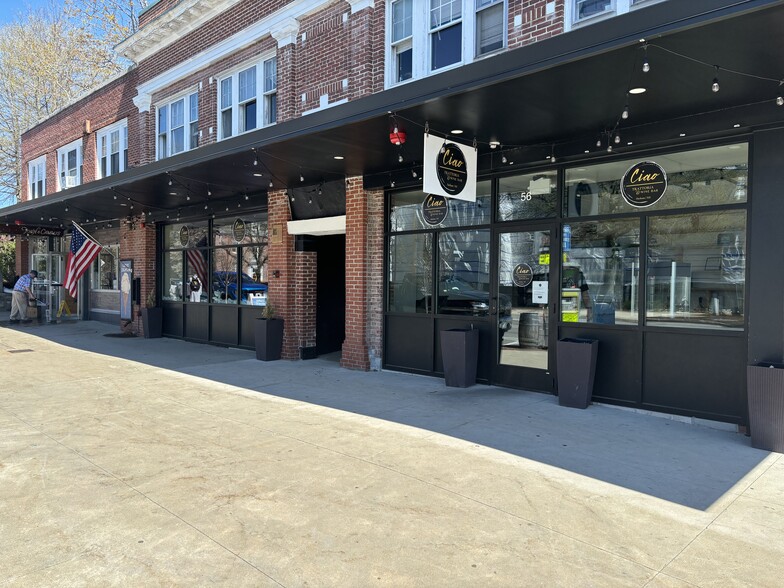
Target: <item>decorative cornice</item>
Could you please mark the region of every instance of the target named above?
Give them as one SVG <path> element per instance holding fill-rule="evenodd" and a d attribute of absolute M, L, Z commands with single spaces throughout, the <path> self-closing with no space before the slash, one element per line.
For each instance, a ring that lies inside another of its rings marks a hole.
<path fill-rule="evenodd" d="M 140 92 L 132 99 L 135 106 L 136 106 L 140 113 L 145 112 L 149 112 L 151 107 L 152 97 L 151 93 L 144 93 Z"/>
<path fill-rule="evenodd" d="M 275 24 L 275 26 L 270 29 L 270 34 L 276 41 L 279 47 L 283 47 L 290 44 L 294 44 L 299 30 L 299 23 L 297 19 L 293 17 L 289 17 Z"/>
<path fill-rule="evenodd" d="M 354 14 L 366 8 L 374 8 L 374 0 L 346 0 L 351 6 L 351 14 Z"/>

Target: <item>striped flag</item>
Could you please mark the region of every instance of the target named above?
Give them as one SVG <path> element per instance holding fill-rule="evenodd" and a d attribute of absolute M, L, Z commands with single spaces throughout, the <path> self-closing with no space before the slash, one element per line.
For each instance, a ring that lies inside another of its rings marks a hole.
<path fill-rule="evenodd" d="M 100 253 L 102 246 L 88 235 L 74 221 L 69 253 L 67 259 L 63 285 L 75 300 L 77 296 L 78 288 L 78 281 L 85 272 Z"/>
<path fill-rule="evenodd" d="M 187 269 L 187 276 L 191 276 L 195 274 L 202 283 L 202 288 L 207 289 L 208 283 L 207 279 L 208 273 L 206 255 L 206 251 L 198 249 L 186 249 Z M 206 234 L 195 246 L 200 247 L 206 245 Z"/>

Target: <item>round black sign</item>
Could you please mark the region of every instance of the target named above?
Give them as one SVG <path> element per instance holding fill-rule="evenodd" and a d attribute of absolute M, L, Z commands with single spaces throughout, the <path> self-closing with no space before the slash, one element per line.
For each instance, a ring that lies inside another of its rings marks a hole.
<path fill-rule="evenodd" d="M 453 143 L 445 143 L 440 150 L 438 156 L 436 164 L 436 171 L 439 182 L 445 192 L 451 195 L 459 194 L 465 188 L 468 176 L 466 159 L 462 151 L 458 145 Z"/>
<path fill-rule="evenodd" d="M 527 287 L 533 280 L 533 271 L 530 265 L 524 263 L 520 263 L 513 269 L 512 280 L 515 285 L 519 287 Z"/>
<path fill-rule="evenodd" d="M 629 205 L 639 208 L 647 207 L 656 203 L 664 194 L 667 188 L 667 176 L 663 168 L 654 162 L 645 161 L 633 165 L 624 175 L 621 181 L 621 191 L 624 199 Z"/>
<path fill-rule="evenodd" d="M 426 196 L 422 204 L 422 211 L 424 220 L 428 225 L 433 226 L 439 225 L 446 217 L 448 213 L 448 203 L 446 197 L 438 195 L 426 195 Z"/>
<path fill-rule="evenodd" d="M 182 247 L 188 247 L 190 240 L 190 232 L 187 226 L 183 225 L 180 229 L 179 234 L 179 240 Z"/>
<path fill-rule="evenodd" d="M 246 235 L 246 225 L 243 220 L 238 218 L 235 221 L 233 225 L 233 235 L 235 242 L 239 243 L 243 241 Z"/>

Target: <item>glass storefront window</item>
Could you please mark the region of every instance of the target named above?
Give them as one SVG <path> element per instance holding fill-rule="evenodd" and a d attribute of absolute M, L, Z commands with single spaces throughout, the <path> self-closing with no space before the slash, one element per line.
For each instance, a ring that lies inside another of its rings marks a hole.
<path fill-rule="evenodd" d="M 206 220 L 201 222 L 185 223 L 180 223 L 165 225 L 163 231 L 163 249 L 176 249 L 194 247 L 202 247 L 207 245 L 207 236 L 208 224 Z"/>
<path fill-rule="evenodd" d="M 722 329 L 742 329 L 744 324 L 746 221 L 746 212 L 741 209 L 716 213 L 653 217 L 649 226 L 646 284 L 646 319 L 648 323 L 663 326 L 683 326 Z"/>
<path fill-rule="evenodd" d="M 472 226 L 490 223 L 491 201 L 491 181 L 479 181 L 477 185 L 476 203 L 455 199 L 447 199 L 449 207 L 446 217 L 438 226 L 443 227 Z M 422 209 L 422 205 L 426 195 L 421 190 L 415 191 L 393 193 L 390 197 L 391 204 L 390 213 L 390 231 L 405 231 L 431 228 L 424 220 Z"/>
<path fill-rule="evenodd" d="M 92 265 L 92 289 L 114 290 L 118 290 L 119 268 L 119 246 L 107 246 L 102 249 L 96 261 Z"/>
<path fill-rule="evenodd" d="M 652 161 L 660 165 L 667 173 L 668 187 L 661 199 L 644 210 L 655 211 L 718 205 L 746 203 L 748 176 L 748 144 L 734 144 L 678 153 L 650 156 L 629 160 L 617 161 L 566 170 L 565 215 L 572 218 L 621 213 L 632 213 L 641 210 L 626 203 L 620 192 L 620 180 L 630 167 L 641 161 Z"/>
<path fill-rule="evenodd" d="M 432 312 L 432 235 L 428 233 L 405 235 L 394 235 L 390 237 L 389 246 L 389 271 L 387 289 L 388 311 L 393 312 L 426 313 Z"/>
<path fill-rule="evenodd" d="M 237 304 L 238 292 L 237 260 L 238 248 L 232 247 L 230 248 L 217 248 L 213 250 L 211 301 L 215 303 Z"/>
<path fill-rule="evenodd" d="M 191 302 L 209 302 L 209 296 L 208 255 L 208 249 L 189 248 L 185 252 L 185 280 L 183 284 L 183 293 L 185 299 Z"/>
<path fill-rule="evenodd" d="M 477 316 L 487 316 L 489 312 L 490 266 L 490 229 L 441 232 L 439 236 L 439 258 L 437 292 L 438 302 L 436 312 L 443 314 L 455 314 Z"/>
<path fill-rule="evenodd" d="M 551 218 L 556 215 L 557 195 L 557 176 L 555 170 L 537 173 L 503 178 L 499 179 L 498 220 L 503 221 Z"/>
<path fill-rule="evenodd" d="M 562 269 L 562 320 L 566 322 L 590 322 L 606 324 L 638 324 L 638 314 L 640 225 L 638 219 L 625 219 L 621 220 L 582 222 L 564 225 L 562 243 L 563 256 Z"/>
<path fill-rule="evenodd" d="M 267 304 L 267 259 L 268 255 L 266 244 L 250 245 L 241 248 L 240 262 L 241 266 L 240 271 L 241 293 L 240 304 L 263 306 Z"/>
<path fill-rule="evenodd" d="M 217 246 L 265 242 L 267 239 L 267 213 L 259 213 L 257 214 L 241 217 L 222 219 L 216 219 L 213 223 L 214 246 Z"/>
<path fill-rule="evenodd" d="M 162 270 L 163 274 L 162 285 L 162 299 L 170 301 L 182 301 L 184 296 L 183 279 L 183 254 L 180 250 L 162 253 Z"/>

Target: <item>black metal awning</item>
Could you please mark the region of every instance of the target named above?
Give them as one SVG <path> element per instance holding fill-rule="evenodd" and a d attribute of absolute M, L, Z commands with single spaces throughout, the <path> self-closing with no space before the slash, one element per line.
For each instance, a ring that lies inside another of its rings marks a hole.
<path fill-rule="evenodd" d="M 779 49 L 784 23 L 784 0 L 693 0 L 659 3 L 545 40 L 370 96 L 223 141 L 103 179 L 0 210 L 0 223 L 58 224 L 114 220 L 145 211 L 155 219 L 201 216 L 265 202 L 267 189 L 324 184 L 348 176 L 364 176 L 366 185 L 381 186 L 412 180 L 412 168 L 420 174 L 425 124 L 438 136 L 462 128 L 461 142 L 478 141 L 480 173 L 542 165 L 551 154 L 563 161 L 605 156 L 608 138 L 616 154 L 732 134 L 784 124 L 784 108 L 775 105 L 784 73 L 784 52 Z M 391 112 L 408 137 L 402 148 L 390 143 Z M 645 94 L 627 95 L 629 88 L 646 87 Z M 714 77 L 720 80 L 720 92 L 710 90 Z M 621 134 L 620 144 L 607 134 L 614 129 Z M 643 57 L 647 54 L 650 72 L 642 72 Z M 628 120 L 619 117 L 627 104 L 631 112 Z M 490 140 L 501 143 L 491 150 Z"/>

